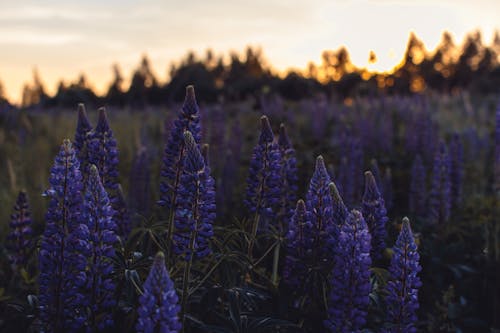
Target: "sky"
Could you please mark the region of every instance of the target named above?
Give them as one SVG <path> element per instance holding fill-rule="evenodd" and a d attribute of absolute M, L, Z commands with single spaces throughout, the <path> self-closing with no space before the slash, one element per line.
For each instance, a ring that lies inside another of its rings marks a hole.
<path fill-rule="evenodd" d="M 374 70 L 389 70 L 399 62 L 402 57 L 410 31 L 415 32 L 429 50 L 435 49 L 443 30 L 451 31 L 456 43 L 461 43 L 466 33 L 478 29 L 482 30 L 484 43 L 490 44 L 495 29 L 500 30 L 500 1 L 496 0 L 319 0 L 185 0 L 178 1 L 164 0 L 46 0 L 14 1 L 0 0 L 0 78 L 7 96 L 13 102 L 19 103 L 23 84 L 32 80 L 33 68 L 37 69 L 49 93 L 54 93 L 59 81 L 73 82 L 84 72 L 93 89 L 103 93 L 112 79 L 112 64 L 119 64 L 126 79 L 139 63 L 143 54 L 148 55 L 155 73 L 160 80 L 166 80 L 169 64 L 181 59 L 190 49 L 202 56 L 209 47 L 219 54 L 226 54 L 231 50 L 242 52 L 247 45 L 262 47 L 266 60 L 277 70 L 283 72 L 289 68 L 305 69 L 309 61 L 320 63 L 322 51 L 347 46 L 354 64 Z M 371 49 L 377 54 L 378 62 L 368 66 L 368 56 Z"/>

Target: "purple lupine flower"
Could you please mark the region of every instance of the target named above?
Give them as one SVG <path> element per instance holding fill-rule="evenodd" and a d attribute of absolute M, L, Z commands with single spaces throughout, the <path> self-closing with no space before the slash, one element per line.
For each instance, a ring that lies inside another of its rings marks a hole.
<path fill-rule="evenodd" d="M 341 151 L 340 155 L 343 156 L 339 170 L 339 180 L 340 182 L 339 187 L 345 202 L 349 205 L 353 205 L 358 199 L 360 195 L 359 190 L 362 184 L 361 178 L 363 167 L 363 148 L 359 139 L 351 136 L 352 135 L 345 135 L 341 144 Z"/>
<path fill-rule="evenodd" d="M 294 289 L 303 288 L 308 270 L 306 262 L 312 256 L 312 240 L 309 236 L 313 234 L 313 227 L 310 220 L 311 217 L 306 208 L 305 202 L 301 199 L 297 203 L 295 211 L 290 221 L 289 228 L 286 237 L 286 243 L 287 253 L 285 259 L 285 265 L 283 275 L 283 277 L 287 284 Z"/>
<path fill-rule="evenodd" d="M 426 183 L 426 171 L 421 158 L 420 155 L 417 155 L 413 163 L 411 171 L 411 176 L 409 194 L 409 211 L 417 216 L 425 216 L 426 210 L 426 200 L 427 196 Z"/>
<path fill-rule="evenodd" d="M 385 248 L 386 231 L 385 226 L 388 220 L 387 213 L 384 200 L 379 191 L 375 180 L 372 173 L 369 171 L 365 171 L 365 189 L 362 202 L 362 212 L 369 229 L 371 236 L 371 257 L 374 261 L 380 259 Z"/>
<path fill-rule="evenodd" d="M 31 226 L 32 222 L 31 215 L 25 191 L 20 191 L 15 205 L 13 214 L 11 216 L 11 220 L 9 224 L 11 230 L 7 237 L 6 244 L 6 248 L 8 251 L 8 258 L 11 265 L 14 269 L 25 266 L 28 260 L 28 256 L 31 246 L 31 240 L 33 232 Z"/>
<path fill-rule="evenodd" d="M 451 192 L 450 169 L 450 160 L 445 142 L 441 142 L 438 149 L 435 154 L 431 186 L 432 186 L 429 198 L 429 217 L 431 222 L 435 223 L 439 222 L 443 223 L 449 221 L 451 206 Z"/>
<path fill-rule="evenodd" d="M 332 253 L 327 249 L 326 245 L 330 236 L 329 232 L 333 222 L 331 200 L 328 185 L 330 182 L 330 177 L 326 169 L 323 158 L 320 154 L 317 158 L 314 172 L 309 184 L 309 187 L 306 196 L 306 201 L 307 209 L 311 215 L 311 222 L 313 229 L 312 234 L 307 236 L 313 239 L 313 251 L 317 252 L 313 256 L 319 260 L 324 260 L 331 259 Z"/>
<path fill-rule="evenodd" d="M 113 219 L 115 222 L 116 228 L 116 234 L 119 235 L 122 240 L 127 240 L 128 237 L 132 229 L 132 223 L 130 213 L 128 209 L 124 193 L 121 184 L 118 185 L 115 204 L 115 208 L 113 211 Z M 116 224 L 119 220 L 120 224 Z"/>
<path fill-rule="evenodd" d="M 183 255 L 185 260 L 189 261 L 192 258 L 202 258 L 210 254 L 209 240 L 213 235 L 213 229 L 212 225 L 215 218 L 215 197 L 214 182 L 207 170 L 202 156 L 194 138 L 190 132 L 186 131 L 184 133 L 186 152 L 184 159 L 184 172 L 181 178 L 178 194 L 177 207 L 175 213 L 175 224 L 176 230 L 173 236 L 173 247 L 176 254 Z"/>
<path fill-rule="evenodd" d="M 183 173 L 185 150 L 183 132 L 187 130 L 191 132 L 197 144 L 201 142 L 201 130 L 199 109 L 195 95 L 194 87 L 191 85 L 186 87 L 186 93 L 184 102 L 176 120 L 174 122 L 164 149 L 161 171 L 161 176 L 163 179 L 160 185 L 160 190 L 161 194 L 158 204 L 165 207 L 169 210 L 175 210 L 180 180 Z"/>
<path fill-rule="evenodd" d="M 178 304 L 178 297 L 176 293 L 174 285 L 165 266 L 165 257 L 161 251 L 155 257 L 154 261 L 148 276 L 143 286 L 143 293 L 139 298 L 138 319 L 136 326 L 136 331 L 140 333 L 153 333 L 157 332 L 164 333 L 176 333 L 180 331 L 181 325 L 178 315 L 180 308 Z"/>
<path fill-rule="evenodd" d="M 113 204 L 113 199 L 118 186 L 118 154 L 117 143 L 109 124 L 109 123 L 105 108 L 100 108 L 98 122 L 94 130 L 91 134 L 89 145 L 89 163 L 94 165 L 98 168 L 101 180 Z M 85 172 L 89 172 L 89 170 L 85 170 Z"/>
<path fill-rule="evenodd" d="M 113 325 L 112 315 L 112 311 L 116 304 L 114 298 L 115 284 L 112 279 L 113 270 L 113 258 L 115 254 L 114 246 L 118 240 L 116 233 L 117 227 L 113 219 L 113 212 L 108 195 L 101 182 L 96 165 L 91 165 L 85 193 L 85 196 L 82 213 L 82 219 L 86 225 L 90 233 L 89 243 L 90 245 L 90 252 L 88 257 L 87 280 L 86 287 L 88 296 L 87 299 L 89 311 L 88 326 L 88 331 L 94 332 L 102 330 Z"/>
<path fill-rule="evenodd" d="M 105 108 L 100 108 L 98 122 L 94 130 L 91 134 L 91 139 L 89 143 L 89 169 L 91 164 L 95 165 L 99 171 L 101 181 L 109 197 L 113 211 L 118 210 L 118 205 L 119 201 L 118 196 L 118 176 L 119 178 L 118 165 L 119 161 L 118 154 L 117 143 L 109 124 Z M 119 232 L 127 228 L 121 226 L 125 221 L 118 220 L 118 216 L 114 218 Z M 127 237 L 123 233 L 118 236 Z M 86 174 L 90 172 L 90 170 L 85 170 Z"/>
<path fill-rule="evenodd" d="M 455 133 L 450 144 L 450 161 L 451 163 L 450 168 L 451 190 L 452 204 L 454 208 L 458 208 L 462 201 L 463 189 L 464 167 L 464 154 L 462 142 L 459 135 Z"/>
<path fill-rule="evenodd" d="M 92 127 L 88 118 L 84 104 L 80 103 L 78 106 L 78 117 L 73 146 L 77 153 L 78 158 L 80 163 L 80 170 L 86 172 L 88 165 L 88 145 L 90 138 Z"/>
<path fill-rule="evenodd" d="M 415 324 L 417 320 L 417 310 L 419 306 L 418 299 L 418 289 L 421 285 L 421 281 L 417 275 L 421 269 L 419 262 L 419 256 L 408 218 L 404 217 L 401 231 L 393 248 L 394 253 L 392 257 L 389 269 L 390 278 L 386 286 L 387 294 L 386 300 L 387 306 L 387 323 L 384 332 L 393 333 L 391 332 L 411 333 L 416 332 Z"/>
<path fill-rule="evenodd" d="M 281 171 L 282 187 L 281 206 L 283 210 L 283 214 L 284 222 L 282 226 L 284 231 L 286 232 L 288 226 L 288 222 L 293 214 L 294 209 L 293 204 L 296 200 L 296 195 L 298 187 L 297 185 L 298 179 L 297 172 L 297 162 L 294 150 L 286 131 L 285 125 L 281 123 L 278 141 L 278 145 L 281 157 Z"/>
<path fill-rule="evenodd" d="M 371 237 L 367 226 L 362 214 L 358 210 L 354 210 L 348 214 L 344 224 L 341 227 L 335 253 L 334 267 L 332 271 L 331 288 L 329 299 L 328 318 L 325 322 L 325 326 L 332 332 L 353 332 L 362 328 L 366 321 L 367 308 L 369 303 L 370 283 L 370 270 L 371 260 L 370 256 L 371 242 Z"/>
<path fill-rule="evenodd" d="M 150 160 L 147 148 L 145 146 L 141 146 L 136 152 L 132 164 L 130 175 L 129 197 L 128 200 L 131 211 L 144 216 L 148 215 L 150 208 L 150 176 L 151 172 L 150 167 Z"/>
<path fill-rule="evenodd" d="M 348 214 L 348 210 L 344 203 L 335 183 L 331 181 L 328 186 L 332 205 L 332 211 L 333 223 L 338 229 L 344 223 L 346 218 Z"/>
<path fill-rule="evenodd" d="M 261 132 L 258 145 L 254 148 L 252 157 L 250 163 L 249 174 L 247 180 L 247 186 L 245 204 L 251 212 L 261 216 L 270 218 L 274 217 L 277 212 L 280 203 L 281 189 L 281 178 L 280 171 L 281 167 L 280 163 L 281 159 L 280 152 L 277 144 L 273 142 L 274 138 L 272 130 L 267 116 L 261 116 Z"/>
<path fill-rule="evenodd" d="M 89 250 L 89 232 L 87 226 L 81 223 L 82 195 L 82 178 L 79 168 L 79 162 L 70 140 L 65 140 L 54 162 L 49 181 L 50 187 L 44 194 L 50 198 L 49 205 L 46 215 L 46 226 L 41 240 L 39 256 L 39 286 L 40 318 L 43 332 L 62 332 L 75 331 L 81 328 L 86 320 L 86 313 L 83 308 L 86 299 L 81 291 L 85 283 L 86 256 Z"/>

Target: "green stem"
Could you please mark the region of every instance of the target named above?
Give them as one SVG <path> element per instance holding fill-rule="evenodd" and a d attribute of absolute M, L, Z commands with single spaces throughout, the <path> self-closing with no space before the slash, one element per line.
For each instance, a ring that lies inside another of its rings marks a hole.
<path fill-rule="evenodd" d="M 252 228 L 250 241 L 248 249 L 248 256 L 251 263 L 253 264 L 253 248 L 255 243 L 258 227 L 260 219 L 260 214 L 259 214 L 256 212 L 253 223 Z"/>
<path fill-rule="evenodd" d="M 277 242 L 274 249 L 273 263 L 272 276 L 272 281 L 273 285 L 277 287 L 278 283 L 278 269 L 279 263 L 280 249 L 281 245 L 280 242 Z"/>

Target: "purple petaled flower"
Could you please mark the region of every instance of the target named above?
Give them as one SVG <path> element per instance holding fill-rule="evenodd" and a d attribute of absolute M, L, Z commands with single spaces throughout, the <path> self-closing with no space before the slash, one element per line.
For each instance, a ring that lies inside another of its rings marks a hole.
<path fill-rule="evenodd" d="M 163 162 L 161 169 L 161 173 L 162 181 L 160 185 L 160 190 L 161 194 L 158 204 L 165 207 L 169 210 L 175 210 L 176 206 L 181 177 L 183 173 L 185 150 L 183 132 L 187 130 L 192 134 L 197 144 L 201 142 L 201 131 L 199 109 L 195 96 L 194 87 L 190 85 L 186 87 L 186 94 L 184 103 L 179 113 L 177 118 L 174 122 L 164 149 Z"/>
<path fill-rule="evenodd" d="M 336 244 L 338 240 L 338 236 L 342 225 L 344 224 L 348 214 L 348 210 L 344 203 L 342 198 L 334 182 L 330 182 L 328 186 L 329 193 L 331 205 L 332 217 L 332 222 L 327 231 L 330 236 L 328 240 L 329 251 L 334 254 L 335 250 Z"/>
<path fill-rule="evenodd" d="M 9 224 L 11 230 L 7 237 L 6 244 L 6 248 L 8 251 L 8 258 L 11 265 L 14 269 L 25 266 L 28 260 L 28 256 L 31 246 L 31 240 L 33 232 L 31 226 L 32 222 L 26 194 L 24 191 L 20 191 L 15 205 L 13 214 L 11 216 L 11 220 Z"/>
<path fill-rule="evenodd" d="M 49 182 L 51 187 L 45 192 L 45 196 L 50 198 L 49 205 L 46 215 L 46 226 L 41 240 L 39 256 L 39 288 L 40 318 L 43 332 L 63 332 L 76 331 L 84 325 L 87 313 L 84 309 L 86 297 L 82 292 L 85 282 L 86 257 L 89 252 L 89 232 L 87 226 L 81 223 L 82 195 L 82 178 L 79 168 L 79 162 L 70 141 L 65 140 L 51 170 Z"/>
<path fill-rule="evenodd" d="M 150 176 L 151 172 L 150 167 L 150 160 L 147 148 L 144 146 L 140 146 L 136 152 L 133 160 L 130 174 L 129 187 L 129 205 L 132 212 L 145 216 L 149 215 L 150 205 Z"/>
<path fill-rule="evenodd" d="M 417 216 L 425 216 L 426 210 L 426 200 L 427 196 L 426 183 L 426 171 L 421 158 L 420 155 L 417 155 L 413 163 L 411 171 L 411 177 L 409 193 L 409 211 Z"/>
<path fill-rule="evenodd" d="M 201 258 L 207 256 L 211 251 L 209 245 L 209 241 L 213 234 L 213 230 L 212 225 L 215 218 L 215 195 L 214 182 L 207 169 L 203 158 L 193 136 L 190 132 L 186 131 L 184 133 L 186 152 L 184 159 L 184 172 L 181 178 L 178 194 L 177 205 L 174 218 L 176 230 L 173 236 L 173 246 L 175 254 L 182 255 L 184 260 L 191 260 L 192 257 Z"/>
<path fill-rule="evenodd" d="M 386 304 L 387 302 L 387 323 L 384 332 L 393 333 L 399 332 L 404 333 L 412 333 L 417 331 L 414 325 L 417 320 L 417 310 L 419 306 L 418 299 L 418 289 L 421 285 L 421 281 L 417 275 L 421 269 L 419 262 L 419 256 L 408 218 L 404 217 L 401 231 L 393 248 L 394 252 L 389 269 L 390 277 L 386 287 L 387 291 Z"/>
<path fill-rule="evenodd" d="M 311 222 L 313 229 L 312 234 L 307 236 L 313 240 L 312 249 L 314 253 L 314 258 L 319 261 L 325 261 L 332 258 L 333 254 L 328 250 L 326 245 L 330 237 L 330 231 L 333 223 L 332 208 L 332 203 L 328 186 L 330 182 L 330 177 L 326 169 L 323 158 L 320 154 L 317 158 L 314 172 L 309 184 L 309 187 L 306 196 L 306 201 L 307 209 L 311 215 Z"/>
<path fill-rule="evenodd" d="M 429 198 L 429 218 L 431 222 L 436 223 L 440 222 L 443 223 L 449 220 L 451 208 L 451 192 L 450 169 L 450 159 L 445 142 L 441 142 L 438 149 L 435 154 L 431 186 L 432 186 Z"/>
<path fill-rule="evenodd" d="M 123 191 L 121 184 L 118 184 L 117 192 L 116 196 L 115 207 L 113 211 L 113 219 L 115 222 L 116 228 L 116 234 L 119 235 L 122 240 L 126 240 L 128 237 L 132 228 L 132 223 L 129 210 L 128 209 Z M 120 224 L 116 224 L 119 220 Z"/>
<path fill-rule="evenodd" d="M 282 182 L 281 201 L 281 206 L 283 210 L 282 215 L 284 219 L 283 227 L 283 231 L 286 232 L 290 218 L 292 217 L 294 209 L 293 204 L 296 200 L 297 186 L 298 179 L 297 172 L 297 162 L 295 154 L 295 151 L 292 146 L 286 131 L 285 125 L 281 123 L 278 141 L 278 145 L 281 157 L 281 176 Z"/>
<path fill-rule="evenodd" d="M 78 158 L 80 163 L 80 169 L 86 172 L 88 165 L 88 145 L 90 138 L 90 134 L 92 130 L 92 127 L 88 118 L 84 104 L 80 103 L 78 106 L 78 117 L 76 130 L 74 140 L 73 146 L 77 153 Z"/>
<path fill-rule="evenodd" d="M 362 214 L 358 210 L 353 210 L 347 217 L 344 224 L 341 227 L 335 253 L 334 267 L 332 271 L 332 275 L 331 284 L 332 288 L 329 299 L 328 318 L 325 322 L 325 326 L 332 332 L 355 332 L 362 328 L 366 321 L 367 308 L 369 303 L 370 283 L 370 273 L 371 257 L 370 259 L 371 237 Z"/>
<path fill-rule="evenodd" d="M 91 134 L 91 139 L 89 143 L 89 168 L 91 163 L 96 166 L 99 171 L 101 181 L 109 197 L 113 211 L 118 210 L 118 179 L 119 175 L 118 168 L 118 154 L 117 143 L 109 124 L 106 112 L 104 108 L 99 108 L 99 119 L 96 127 Z M 126 226 L 121 226 L 127 221 L 118 220 L 118 216 L 114 217 L 116 225 L 118 226 L 118 231 L 127 230 Z M 128 235 L 120 234 L 118 235 L 125 238 Z M 85 170 L 88 174 L 91 170 Z"/>
<path fill-rule="evenodd" d="M 286 242 L 287 254 L 285 260 L 285 264 L 283 276 L 287 284 L 294 289 L 299 289 L 304 288 L 304 284 L 308 271 L 308 267 L 306 263 L 311 256 L 312 244 L 312 240 L 309 236 L 313 234 L 313 228 L 310 219 L 310 215 L 303 200 L 298 200 L 295 211 L 290 221 L 289 228 L 286 237 Z"/>
<path fill-rule="evenodd" d="M 161 251 L 155 257 L 154 262 L 147 278 L 143 286 L 143 293 L 139 298 L 138 319 L 136 326 L 136 331 L 140 333 L 175 333 L 180 331 L 181 325 L 178 316 L 180 309 L 177 296 L 174 285 L 165 266 L 165 257 Z"/>
<path fill-rule="evenodd" d="M 94 332 L 102 330 L 113 325 L 112 312 L 116 304 L 114 298 L 115 284 L 112 279 L 113 269 L 114 246 L 118 240 L 116 233 L 117 228 L 113 218 L 113 212 L 109 198 L 101 182 L 98 171 L 95 165 L 91 165 L 85 193 L 85 196 L 82 213 L 82 220 L 86 225 L 90 233 L 89 243 L 90 245 L 90 251 L 87 258 L 88 267 L 86 272 L 87 278 L 86 286 L 87 292 L 87 299 L 89 311 L 88 326 L 88 331 Z"/>
<path fill-rule="evenodd" d="M 386 231 L 385 226 L 388 220 L 387 213 L 384 200 L 379 191 L 375 180 L 372 173 L 369 171 L 365 171 L 365 190 L 362 202 L 362 212 L 369 229 L 371 236 L 371 257 L 374 261 L 380 259 L 385 248 Z"/>
<path fill-rule="evenodd" d="M 247 180 L 247 186 L 245 204 L 251 212 L 269 218 L 273 218 L 277 213 L 280 203 L 281 191 L 280 187 L 282 183 L 280 171 L 281 169 L 281 158 L 279 149 L 277 144 L 273 142 L 274 138 L 272 130 L 267 116 L 261 116 L 261 132 L 258 145 L 254 148 L 252 157 L 250 163 L 249 174 Z"/>
<path fill-rule="evenodd" d="M 458 134 L 455 133 L 450 144 L 450 168 L 451 190 L 452 204 L 454 208 L 458 208 L 462 201 L 463 189 L 464 167 L 464 154 L 462 142 Z"/>

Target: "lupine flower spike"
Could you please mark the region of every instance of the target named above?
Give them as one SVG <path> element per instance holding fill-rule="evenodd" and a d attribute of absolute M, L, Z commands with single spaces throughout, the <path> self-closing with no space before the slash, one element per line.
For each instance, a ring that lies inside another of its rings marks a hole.
<path fill-rule="evenodd" d="M 417 320 L 417 311 L 419 306 L 418 299 L 418 290 L 421 285 L 421 281 L 417 275 L 421 269 L 419 262 L 419 256 L 408 218 L 403 219 L 402 229 L 393 248 L 394 252 L 389 269 L 390 277 L 386 287 L 387 291 L 386 304 L 387 302 L 387 322 L 384 332 L 391 333 L 395 332 L 411 333 L 416 332 L 415 324 Z"/>
<path fill-rule="evenodd" d="M 327 243 L 329 247 L 328 251 L 335 254 L 336 246 L 338 240 L 338 236 L 348 214 L 348 210 L 344 203 L 334 182 L 330 182 L 328 185 L 329 195 L 330 195 L 332 222 L 329 226 L 327 231 L 330 236 Z"/>
<path fill-rule="evenodd" d="M 82 194 L 82 178 L 79 168 L 79 162 L 70 141 L 65 140 L 51 170 L 49 182 L 51 187 L 45 192 L 45 196 L 50 198 L 49 205 L 46 215 L 46 226 L 41 240 L 39 256 L 39 265 L 40 269 L 39 286 L 40 318 L 43 332 L 64 332 L 75 331 L 81 328 L 86 322 L 86 312 L 83 308 L 85 304 L 86 297 L 81 292 L 85 285 L 86 279 L 85 272 L 87 255 L 89 254 L 89 231 L 86 225 L 81 224 Z"/>
<path fill-rule="evenodd" d="M 277 144 L 273 142 L 274 138 L 272 130 L 267 116 L 261 116 L 261 132 L 258 145 L 254 148 L 252 157 L 250 163 L 249 174 L 247 180 L 247 187 L 245 203 L 247 207 L 254 215 L 252 226 L 248 251 L 249 256 L 252 257 L 253 247 L 258 230 L 262 227 L 261 218 L 265 222 L 274 218 L 278 212 L 281 194 L 281 184 L 282 184 L 280 171 L 281 167 L 281 158 L 279 149 Z"/>
<path fill-rule="evenodd" d="M 161 174 L 162 180 L 160 184 L 160 196 L 159 205 L 165 207 L 169 214 L 167 230 L 167 247 L 171 246 L 175 226 L 174 221 L 174 216 L 177 205 L 177 200 L 181 178 L 184 172 L 184 157 L 186 153 L 184 139 L 183 135 L 184 131 L 189 131 L 192 135 L 196 143 L 199 144 L 201 140 L 201 130 L 199 109 L 195 95 L 194 87 L 191 85 L 186 88 L 185 100 L 176 120 L 174 122 L 164 149 L 162 161 Z"/>
<path fill-rule="evenodd" d="M 182 255 L 184 260 L 188 261 L 192 258 L 201 258 L 207 256 L 210 252 L 209 241 L 213 234 L 212 224 L 215 218 L 215 196 L 214 183 L 212 178 L 207 171 L 205 165 L 204 160 L 196 143 L 194 137 L 187 130 L 184 134 L 186 150 L 184 172 L 180 182 L 178 197 L 178 205 L 175 214 L 175 219 L 176 231 L 174 235 L 174 252 L 179 255 Z"/>
<path fill-rule="evenodd" d="M 330 181 L 330 177 L 326 169 L 323 158 L 322 156 L 318 156 L 316 160 L 315 170 L 309 184 L 309 187 L 306 196 L 306 201 L 307 209 L 311 215 L 311 223 L 313 227 L 313 233 L 309 236 L 313 241 L 313 251 L 316 252 L 314 257 L 324 260 L 330 258 L 334 255 L 326 249 L 326 245 L 330 236 L 329 233 L 332 223 L 332 214 L 331 199 L 328 187 Z"/>
<path fill-rule="evenodd" d="M 279 133 L 278 144 L 281 156 L 281 170 L 282 188 L 281 199 L 282 201 L 281 206 L 283 210 L 282 214 L 284 219 L 282 229 L 286 232 L 291 216 L 293 215 L 294 209 L 293 205 L 296 201 L 298 176 L 297 175 L 297 162 L 294 149 L 293 149 L 284 124 L 281 124 Z"/>
<path fill-rule="evenodd" d="M 11 216 L 11 220 L 9 224 L 11 231 L 7 237 L 6 248 L 8 251 L 8 258 L 11 265 L 14 269 L 20 268 L 26 265 L 31 245 L 31 239 L 33 232 L 31 226 L 32 222 L 26 194 L 24 191 L 20 191 L 15 205 L 13 214 Z"/>
<path fill-rule="evenodd" d="M 116 233 L 117 229 L 116 225 L 113 219 L 113 213 L 108 196 L 101 182 L 96 165 L 91 165 L 86 189 L 82 215 L 83 220 L 86 224 L 90 232 L 90 253 L 88 259 L 87 284 L 89 313 L 88 326 L 90 331 L 98 331 L 113 326 L 112 311 L 115 305 L 114 295 L 115 285 L 112 279 L 113 269 L 114 246 L 118 240 Z"/>
<path fill-rule="evenodd" d="M 74 140 L 74 149 L 76 150 L 77 154 L 80 164 L 80 170 L 86 172 L 88 165 L 88 144 L 90 140 L 90 136 L 92 129 L 92 127 L 88 118 L 84 104 L 80 103 L 78 106 L 78 117 L 76 130 Z"/>
<path fill-rule="evenodd" d="M 308 269 L 306 264 L 307 258 L 311 256 L 312 240 L 309 236 L 313 232 L 310 220 L 310 215 L 306 209 L 305 203 L 302 199 L 297 202 L 295 211 L 290 223 L 288 232 L 286 236 L 287 252 L 285 259 L 285 266 L 283 276 L 288 285 L 294 289 L 303 288 Z"/>
<path fill-rule="evenodd" d="M 382 254 L 385 249 L 385 245 L 386 231 L 385 226 L 388 220 L 387 213 L 384 200 L 379 191 L 373 175 L 370 171 L 365 171 L 365 190 L 362 202 L 362 212 L 371 234 L 371 256 L 373 260 L 377 260 L 381 258 Z"/>
<path fill-rule="evenodd" d="M 176 333 L 180 331 L 181 325 L 178 316 L 180 308 L 178 304 L 178 297 L 176 293 L 174 285 L 165 266 L 165 257 L 161 251 L 155 257 L 154 261 L 148 276 L 143 286 L 143 294 L 139 297 L 138 320 L 136 327 L 136 331 L 140 333 L 153 333 L 157 332 L 166 333 Z"/>
<path fill-rule="evenodd" d="M 329 299 L 328 318 L 325 322 L 325 326 L 332 332 L 355 332 L 362 328 L 366 321 L 367 308 L 369 303 L 370 283 L 370 270 L 371 260 L 370 255 L 371 239 L 369 231 L 362 214 L 356 210 L 352 210 L 348 215 L 340 230 L 335 257 L 331 283 L 332 288 Z"/>

